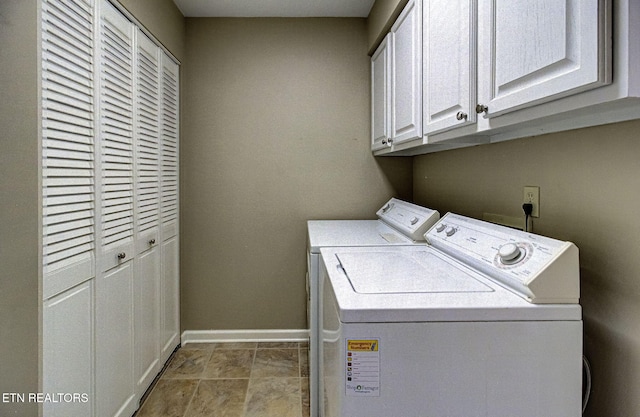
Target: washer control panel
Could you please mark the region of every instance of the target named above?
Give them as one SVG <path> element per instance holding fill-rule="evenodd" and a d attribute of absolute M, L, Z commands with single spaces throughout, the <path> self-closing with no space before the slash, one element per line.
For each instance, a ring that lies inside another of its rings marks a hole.
<path fill-rule="evenodd" d="M 451 213 L 447 213 L 437 224 L 426 233 L 425 238 L 429 244 L 470 266 L 483 272 L 499 283 L 534 303 L 577 303 L 579 298 L 579 273 L 578 250 L 574 244 L 482 221 Z"/>
<path fill-rule="evenodd" d="M 422 241 L 426 238 L 424 236 L 428 229 L 432 227 L 440 218 L 439 212 L 404 201 L 398 199 L 392 198 L 376 213 L 379 219 L 408 237 L 415 241 Z"/>

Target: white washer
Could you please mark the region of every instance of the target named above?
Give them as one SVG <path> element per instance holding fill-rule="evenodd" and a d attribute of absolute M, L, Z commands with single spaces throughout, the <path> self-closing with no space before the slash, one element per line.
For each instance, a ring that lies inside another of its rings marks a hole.
<path fill-rule="evenodd" d="M 322 416 L 327 417 L 541 417 L 577 417 L 581 415 L 582 374 L 582 323 L 579 296 L 578 250 L 573 244 L 522 232 L 448 213 L 426 234 L 428 246 L 372 248 L 322 248 L 323 287 L 321 368 Z"/>
<path fill-rule="evenodd" d="M 327 247 L 393 246 L 425 245 L 424 234 L 440 217 L 437 211 L 393 198 L 377 211 L 378 220 L 308 220 L 307 263 L 307 315 L 310 332 L 309 355 L 310 379 L 310 397 L 311 417 L 317 417 L 319 408 L 318 398 L 319 378 L 318 357 L 320 336 L 319 331 L 319 323 L 320 295 L 319 289 L 320 259 L 320 249 Z"/>

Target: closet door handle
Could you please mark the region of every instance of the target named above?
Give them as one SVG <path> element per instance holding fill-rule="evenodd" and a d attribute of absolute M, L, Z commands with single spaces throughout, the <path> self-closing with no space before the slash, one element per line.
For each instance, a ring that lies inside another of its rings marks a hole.
<path fill-rule="evenodd" d="M 155 238 L 151 239 L 148 242 L 150 246 L 154 245 L 156 242 Z"/>
<path fill-rule="evenodd" d="M 480 114 L 481 113 L 488 113 L 488 109 L 489 110 L 487 106 L 482 104 L 477 104 L 476 107 L 476 113 Z"/>
<path fill-rule="evenodd" d="M 460 121 L 462 120 L 466 120 L 468 116 L 465 112 L 459 111 L 456 115 L 456 119 Z"/>
<path fill-rule="evenodd" d="M 118 260 L 122 260 L 126 258 L 126 254 L 125 252 L 121 252 L 117 254 L 117 256 Z"/>

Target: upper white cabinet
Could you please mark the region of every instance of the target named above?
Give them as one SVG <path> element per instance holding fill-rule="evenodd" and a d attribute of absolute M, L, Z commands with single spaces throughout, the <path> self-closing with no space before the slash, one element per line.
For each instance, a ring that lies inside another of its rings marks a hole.
<path fill-rule="evenodd" d="M 422 57 L 423 129 L 421 138 L 399 143 L 392 136 L 398 134 L 395 123 L 398 119 L 392 119 L 391 146 L 373 148 L 376 155 L 412 155 L 524 137 L 640 118 L 640 50 L 637 46 L 637 39 L 640 35 L 640 3 L 633 0 L 473 0 L 431 1 L 423 0 L 422 5 Z M 392 98 L 400 97 L 391 82 Z M 392 80 L 396 68 L 392 65 Z"/>
<path fill-rule="evenodd" d="M 390 106 L 391 90 L 390 75 L 391 71 L 390 62 L 390 54 L 389 39 L 390 35 L 387 35 L 374 53 L 371 58 L 371 120 L 372 150 L 377 150 L 388 146 L 388 141 L 391 136 L 391 111 Z"/>
<path fill-rule="evenodd" d="M 476 2 L 472 0 L 451 0 L 449 1 L 425 1 L 423 5 L 423 80 L 424 134 L 428 135 L 469 124 L 475 123 L 476 119 L 475 107 L 476 101 Z"/>
<path fill-rule="evenodd" d="M 492 117 L 555 99 L 559 97 L 595 88 L 611 82 L 610 59 L 606 35 L 610 27 L 607 23 L 610 17 L 604 0 L 493 0 L 480 2 L 478 25 L 479 30 L 478 59 L 479 105 L 487 107 L 486 116 Z"/>
<path fill-rule="evenodd" d="M 422 23 L 421 0 L 410 0 L 405 7 L 391 29 L 371 58 L 371 76 L 372 94 L 371 109 L 372 113 L 371 135 L 372 150 L 393 150 L 399 145 L 422 138 Z"/>
<path fill-rule="evenodd" d="M 391 134 L 392 144 L 398 144 L 422 137 L 422 5 L 422 0 L 410 0 L 403 10 L 391 29 L 389 37 L 391 57 Z"/>

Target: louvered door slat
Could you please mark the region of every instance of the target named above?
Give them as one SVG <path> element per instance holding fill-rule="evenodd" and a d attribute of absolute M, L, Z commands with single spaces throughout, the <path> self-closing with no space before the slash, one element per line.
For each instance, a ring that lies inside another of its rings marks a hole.
<path fill-rule="evenodd" d="M 91 29 L 83 25 L 69 25 L 69 23 L 62 20 L 58 16 L 50 15 L 43 22 L 47 29 L 42 38 L 48 41 L 53 38 L 60 39 L 66 43 L 74 46 L 78 49 L 87 52 L 93 48 L 93 43 L 91 37 L 90 38 Z"/>
<path fill-rule="evenodd" d="M 70 79 L 66 76 L 60 75 L 50 71 L 55 71 L 55 67 L 52 68 L 47 74 L 45 90 L 52 93 L 56 93 L 73 98 L 79 95 L 80 98 L 85 97 L 91 93 L 93 87 L 87 85 L 81 80 Z M 67 105 L 66 100 L 57 103 Z"/>
<path fill-rule="evenodd" d="M 62 206 L 61 209 L 64 210 L 64 206 L 76 202 L 89 202 L 93 204 L 93 196 L 89 195 L 64 195 L 62 196 L 44 196 L 43 201 L 44 211 L 52 209 L 57 206 Z"/>
<path fill-rule="evenodd" d="M 87 64 L 81 60 L 77 60 L 73 62 L 69 62 L 53 54 L 49 53 L 45 60 L 42 63 L 44 71 L 43 80 L 56 79 L 65 79 L 63 85 L 76 88 L 76 90 L 85 91 L 93 88 L 92 80 L 93 76 L 91 68 L 88 68 Z M 66 59 L 73 58 L 68 56 Z M 78 64 L 84 64 L 82 67 Z"/>
<path fill-rule="evenodd" d="M 86 119 L 83 113 L 89 110 L 89 108 L 80 108 L 68 105 L 55 100 L 55 98 L 51 96 L 47 96 L 48 101 L 46 109 L 43 106 L 43 112 L 48 113 L 47 117 L 51 119 L 55 118 L 56 116 L 74 119 L 76 124 L 87 127 L 93 128 L 93 119 Z"/>
<path fill-rule="evenodd" d="M 55 234 L 64 233 L 70 230 L 83 230 L 89 227 L 93 224 L 93 219 L 88 217 L 79 220 L 73 221 L 68 221 L 64 224 L 60 224 L 44 225 L 44 229 L 47 233 L 45 239 L 48 239 Z"/>
<path fill-rule="evenodd" d="M 80 0 L 44 0 L 42 4 L 42 160 L 43 216 L 43 291 L 45 299 L 94 276 L 95 241 L 94 236 L 95 195 L 94 172 L 94 142 L 95 130 L 93 76 L 93 10 L 90 2 Z"/>
<path fill-rule="evenodd" d="M 109 6 L 101 14 L 100 24 L 101 64 L 100 76 L 101 84 L 100 117 L 101 152 L 101 232 L 103 255 L 103 271 L 119 264 L 115 253 L 126 252 L 133 243 L 133 98 L 132 90 L 133 82 L 133 48 L 132 29 L 130 23 Z"/>
<path fill-rule="evenodd" d="M 63 213 L 67 211 L 67 210 L 75 212 L 80 211 L 89 210 L 93 208 L 91 202 L 71 202 L 67 204 L 63 207 L 56 206 L 46 207 L 43 210 L 43 215 L 48 216 Z"/>

